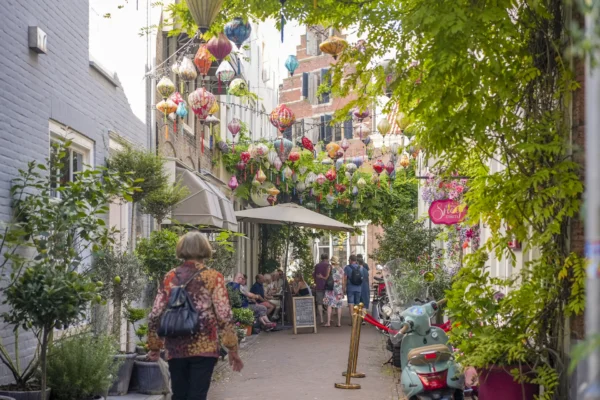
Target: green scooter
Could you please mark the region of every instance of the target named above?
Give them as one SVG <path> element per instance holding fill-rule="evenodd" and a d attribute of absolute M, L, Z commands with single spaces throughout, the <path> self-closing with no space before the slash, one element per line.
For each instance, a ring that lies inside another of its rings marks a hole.
<path fill-rule="evenodd" d="M 401 312 L 399 318 L 395 318 L 391 323 L 391 328 L 399 332 L 391 336 L 392 343 L 401 345 L 401 382 L 404 393 L 409 400 L 464 400 L 464 375 L 460 367 L 455 360 L 452 347 L 448 343 L 448 337 L 443 329 L 431 325 L 430 320 L 437 312 L 440 306 L 445 300 L 438 302 L 433 301 L 422 305 L 415 305 Z"/>

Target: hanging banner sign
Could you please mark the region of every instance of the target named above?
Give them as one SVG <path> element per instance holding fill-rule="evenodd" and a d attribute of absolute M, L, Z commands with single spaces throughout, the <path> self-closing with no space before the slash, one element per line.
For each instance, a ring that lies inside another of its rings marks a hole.
<path fill-rule="evenodd" d="M 431 221 L 435 224 L 453 225 L 461 222 L 465 219 L 467 212 L 467 207 L 465 206 L 461 207 L 460 203 L 454 200 L 448 199 L 437 200 L 432 203 L 429 209 L 429 214 Z"/>

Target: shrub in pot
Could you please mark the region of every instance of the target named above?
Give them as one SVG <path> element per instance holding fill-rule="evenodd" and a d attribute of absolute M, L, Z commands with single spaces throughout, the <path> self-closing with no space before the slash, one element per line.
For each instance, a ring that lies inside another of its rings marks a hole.
<path fill-rule="evenodd" d="M 48 383 L 53 388 L 52 395 L 55 400 L 90 399 L 97 395 L 105 395 L 120 365 L 114 362 L 114 354 L 117 348 L 117 342 L 110 336 L 95 336 L 88 334 L 83 334 L 62 339 L 51 348 L 48 357 Z"/>
<path fill-rule="evenodd" d="M 239 322 L 241 325 L 246 327 L 247 331 L 246 337 L 252 335 L 252 328 L 254 321 L 254 315 L 253 311 L 248 308 L 235 308 L 231 311 L 233 312 L 233 317 L 235 322 Z"/>

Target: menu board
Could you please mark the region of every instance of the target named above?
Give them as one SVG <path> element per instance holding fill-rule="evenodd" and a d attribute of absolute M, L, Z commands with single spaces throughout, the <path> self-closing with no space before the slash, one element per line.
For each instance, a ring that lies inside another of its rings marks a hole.
<path fill-rule="evenodd" d="M 293 297 L 293 308 L 294 316 L 293 320 L 294 330 L 294 334 L 297 334 L 297 328 L 314 328 L 314 333 L 318 332 L 317 331 L 315 307 L 315 300 L 313 296 L 308 296 L 304 297 Z"/>

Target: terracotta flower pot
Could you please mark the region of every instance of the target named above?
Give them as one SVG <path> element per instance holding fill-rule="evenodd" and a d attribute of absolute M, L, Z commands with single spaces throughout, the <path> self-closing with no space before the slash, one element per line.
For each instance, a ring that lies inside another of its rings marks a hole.
<path fill-rule="evenodd" d="M 252 325 L 248 325 L 247 327 L 246 325 L 246 336 L 250 336 L 252 335 L 252 331 L 253 329 Z"/>
<path fill-rule="evenodd" d="M 508 399 L 521 400 L 533 400 L 535 395 L 539 394 L 539 385 L 526 383 L 523 384 L 516 382 L 510 372 L 511 369 L 519 368 L 516 366 L 510 366 L 508 367 L 493 367 L 479 371 L 479 398 L 486 400 L 504 400 Z M 522 372 L 528 372 L 523 368 Z"/>

